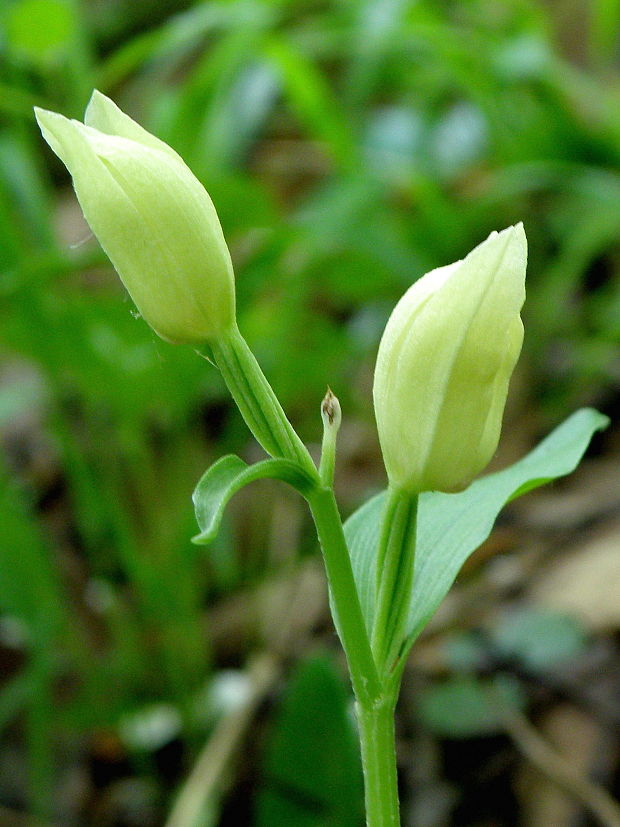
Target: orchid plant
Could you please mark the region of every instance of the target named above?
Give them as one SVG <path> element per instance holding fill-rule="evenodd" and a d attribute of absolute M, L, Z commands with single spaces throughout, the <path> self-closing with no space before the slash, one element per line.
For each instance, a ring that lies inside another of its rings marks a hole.
<path fill-rule="evenodd" d="M 236 323 L 233 267 L 215 209 L 206 191 L 175 151 L 129 118 L 108 98 L 95 90 L 82 123 L 39 109 L 35 112 L 44 137 L 70 171 L 84 215 L 119 274 L 143 318 L 164 340 L 192 345 L 219 369 L 246 423 L 269 458 L 251 465 L 234 455 L 224 457 L 207 470 L 195 489 L 194 502 L 199 530 L 193 542 L 208 545 L 216 535 L 226 504 L 239 489 L 262 477 L 276 478 L 295 488 L 309 504 L 325 562 L 333 620 L 345 652 L 355 699 L 365 785 L 366 816 L 369 827 L 393 827 L 400 824 L 393 716 L 408 652 L 451 586 L 462 564 L 490 533 L 498 512 L 508 501 L 575 469 L 594 432 L 605 427 L 608 419 L 591 408 L 577 411 L 522 460 L 499 472 L 475 480 L 496 452 L 509 383 L 524 339 L 520 311 L 525 297 L 526 239 L 522 224 L 492 234 L 461 261 L 434 270 L 415 282 L 394 309 L 380 343 L 374 380 L 374 401 L 379 438 L 388 478 L 387 490 L 366 502 L 343 525 L 333 489 L 337 435 L 342 415 L 337 398 L 329 391 L 321 406 L 323 425 L 322 455 L 318 468 L 293 428 Z"/>

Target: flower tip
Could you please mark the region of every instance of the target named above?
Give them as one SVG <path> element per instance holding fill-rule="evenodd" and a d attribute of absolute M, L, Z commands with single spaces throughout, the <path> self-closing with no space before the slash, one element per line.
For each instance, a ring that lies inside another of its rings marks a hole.
<path fill-rule="evenodd" d="M 101 92 L 98 89 L 94 88 L 91 94 L 89 103 L 95 102 L 104 103 L 113 103 L 111 99 Z"/>
<path fill-rule="evenodd" d="M 527 239 L 522 221 L 508 227 L 498 232 L 492 231 L 486 241 L 480 247 L 490 244 L 491 248 L 503 249 L 517 267 L 525 267 L 527 260 Z"/>
<path fill-rule="evenodd" d="M 34 109 L 35 118 L 41 130 L 49 128 L 49 126 L 59 119 L 64 119 L 64 116 L 54 112 L 35 106 Z"/>
<path fill-rule="evenodd" d="M 172 148 L 146 130 L 119 108 L 115 102 L 99 91 L 94 89 L 85 112 L 84 121 L 85 125 L 107 135 L 125 138 L 147 147 L 164 152 L 175 160 L 180 158 Z"/>
<path fill-rule="evenodd" d="M 524 223 L 520 222 L 506 229 L 510 234 L 508 242 L 516 262 L 525 270 L 527 262 L 527 255 L 528 253 L 527 240 L 523 224 Z"/>
<path fill-rule="evenodd" d="M 93 89 L 85 110 L 86 112 L 91 111 L 98 106 L 102 104 L 107 100 L 106 96 L 102 94 L 99 90 Z"/>
<path fill-rule="evenodd" d="M 95 128 L 103 132 L 110 133 L 110 125 L 119 112 L 118 108 L 113 101 L 95 88 L 92 93 L 86 108 L 84 118 L 84 123 L 88 126 Z"/>
<path fill-rule="evenodd" d="M 519 222 L 514 225 L 508 227 L 504 230 L 499 233 L 500 236 L 506 235 L 510 236 L 511 240 L 515 240 L 521 242 L 519 243 L 524 243 L 526 240 L 525 232 L 523 222 Z"/>
<path fill-rule="evenodd" d="M 515 239 L 519 242 L 527 253 L 527 239 L 524 227 L 523 222 L 519 222 L 512 227 Z"/>
<path fill-rule="evenodd" d="M 35 117 L 44 138 L 54 152 L 66 163 L 65 158 L 68 138 L 75 133 L 75 125 L 71 120 L 58 113 L 37 107 L 34 107 Z"/>

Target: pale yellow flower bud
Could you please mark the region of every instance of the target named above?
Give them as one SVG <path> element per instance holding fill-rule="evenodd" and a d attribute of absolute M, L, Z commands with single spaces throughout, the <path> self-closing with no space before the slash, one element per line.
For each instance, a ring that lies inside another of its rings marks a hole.
<path fill-rule="evenodd" d="M 120 110 L 110 99 L 95 90 L 87 109 L 84 124 L 45 110 L 36 109 L 36 117 L 44 137 L 71 173 L 76 193 L 86 219 L 120 276 L 142 316 L 161 337 L 172 342 L 200 344 L 216 338 L 234 324 L 235 312 L 234 276 L 230 256 L 213 203 L 206 191 L 174 150 L 146 131 Z"/>
<path fill-rule="evenodd" d="M 523 340 L 523 327 L 519 314 L 524 301 L 527 246 L 522 224 L 491 235 L 462 261 L 431 271 L 413 284 L 397 305 L 388 322 L 380 344 L 374 379 L 374 402 L 381 446 L 390 485 L 413 492 L 436 490 L 448 492 L 462 490 L 487 465 L 497 448 L 509 381 L 518 358 Z"/>

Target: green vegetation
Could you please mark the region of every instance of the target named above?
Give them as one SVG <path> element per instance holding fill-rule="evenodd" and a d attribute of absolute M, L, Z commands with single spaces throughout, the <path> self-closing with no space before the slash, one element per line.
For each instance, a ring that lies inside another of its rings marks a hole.
<path fill-rule="evenodd" d="M 201 749 L 236 697 L 225 675 L 241 680 L 249 652 L 274 648 L 285 662 L 305 648 L 315 619 L 293 639 L 258 624 L 259 607 L 284 576 L 312 572 L 313 538 L 298 503 L 267 482 L 239 497 L 210 548 L 195 547 L 191 492 L 207 464 L 230 451 L 252 461 L 260 457 L 218 374 L 189 348 L 164 344 L 132 312 L 130 303 L 79 213 L 65 170 L 40 139 L 32 113 L 33 104 L 80 118 L 95 86 L 180 153 L 214 199 L 235 264 L 240 326 L 304 441 L 320 442 L 319 404 L 329 383 L 344 409 L 337 480 L 349 512 L 383 482 L 372 410 L 371 379 L 379 338 L 391 309 L 408 286 L 428 269 L 461 258 L 490 232 L 523 220 L 530 244 L 525 343 L 509 418 L 528 422 L 528 438 L 547 431 L 580 404 L 594 404 L 611 413 L 617 404 L 620 297 L 617 262 L 620 252 L 620 89 L 617 59 L 620 5 L 613 0 L 586 1 L 569 20 L 566 3 L 374 0 L 202 2 L 10 0 L 0 8 L 0 354 L 0 720 L 6 744 L 0 776 L 0 805 L 67 820 L 66 786 L 71 767 L 93 766 L 110 781 L 143 779 L 153 824 L 159 824 Z M 311 805 L 330 767 L 321 764 L 298 709 L 317 684 L 316 716 L 336 677 L 321 659 L 302 667 L 274 718 L 267 709 L 249 767 L 230 759 L 200 824 L 238 817 L 234 795 L 224 795 L 237 781 L 257 797 L 257 822 L 278 826 L 270 812 L 308 803 L 303 796 L 281 799 L 282 790 L 300 774 L 288 764 L 306 741 L 318 775 L 304 779 Z M 343 700 L 325 718 L 343 759 L 325 802 L 331 814 L 348 805 L 344 780 L 357 776 Z M 95 823 L 95 808 L 83 791 L 74 823 Z M 285 624 L 287 599 L 283 596 L 271 627 Z M 278 688 L 278 668 L 262 699 Z M 100 798 L 107 782 L 90 779 Z"/>

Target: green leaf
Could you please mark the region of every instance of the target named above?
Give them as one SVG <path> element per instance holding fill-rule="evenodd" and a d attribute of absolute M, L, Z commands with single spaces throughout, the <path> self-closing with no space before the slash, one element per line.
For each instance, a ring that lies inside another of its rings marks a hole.
<path fill-rule="evenodd" d="M 496 625 L 488 631 L 494 647 L 502 657 L 517 659 L 530 669 L 541 671 L 553 670 L 557 666 L 579 655 L 587 644 L 586 630 L 577 618 L 557 612 L 529 607 L 514 611 L 509 611 L 502 615 Z"/>
<path fill-rule="evenodd" d="M 402 651 L 403 656 L 429 621 L 450 588 L 463 564 L 490 534 L 497 515 L 506 503 L 525 493 L 554 479 L 568 474 L 575 469 L 595 432 L 604 429 L 609 423 L 608 418 L 594 410 L 585 408 L 575 412 L 524 458 L 508 468 L 477 480 L 465 491 L 455 494 L 432 492 L 421 494 L 419 501 L 416 558 L 406 637 Z M 346 521 L 345 531 L 367 627 L 371 630 L 374 611 L 375 566 L 380 524 L 385 496 L 385 491 L 367 502 Z"/>
<path fill-rule="evenodd" d="M 330 661 L 323 657 L 315 657 L 300 666 L 289 685 L 275 724 L 264 762 L 262 783 L 258 796 L 255 824 L 259 827 L 357 827 L 362 823 L 362 774 L 353 725 L 347 709 L 347 694 Z"/>
<path fill-rule="evenodd" d="M 487 680 L 470 677 L 456 677 L 422 692 L 419 697 L 418 714 L 423 723 L 435 733 L 441 736 L 453 738 L 465 738 L 495 734 L 504 729 L 500 709 L 521 708 L 524 704 L 523 694 L 517 681 L 507 676 L 499 675 Z"/>
<path fill-rule="evenodd" d="M 304 496 L 311 490 L 315 483 L 307 473 L 295 462 L 285 459 L 268 459 L 250 466 L 235 455 L 227 455 L 219 460 L 207 470 L 197 485 L 193 494 L 193 500 L 197 522 L 201 530 L 191 541 L 197 544 L 209 544 L 215 537 L 219 528 L 225 507 L 234 494 L 246 485 L 256 480 L 267 478 L 278 479 L 287 483 Z"/>

